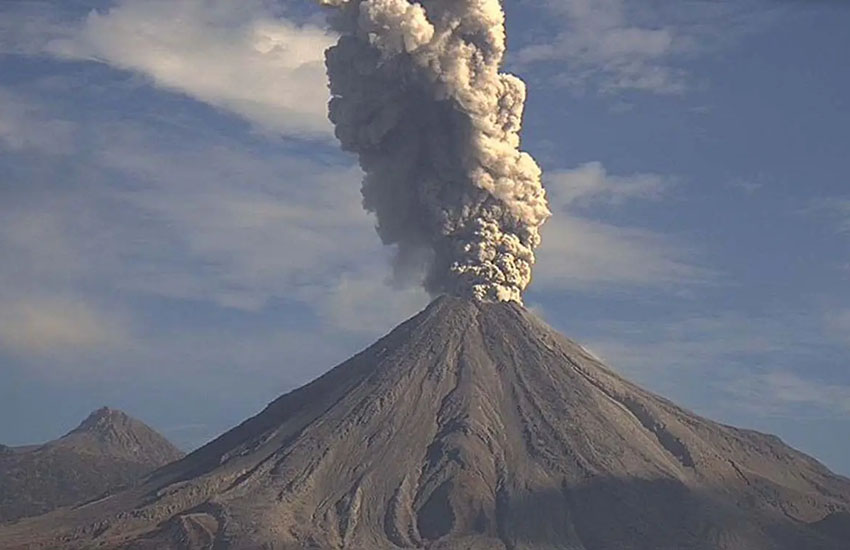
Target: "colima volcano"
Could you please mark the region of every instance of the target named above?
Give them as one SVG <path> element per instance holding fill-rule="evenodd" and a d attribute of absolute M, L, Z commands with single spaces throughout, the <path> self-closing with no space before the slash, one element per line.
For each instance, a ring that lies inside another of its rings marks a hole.
<path fill-rule="evenodd" d="M 380 549 L 761 550 L 847 550 L 850 546 L 850 481 L 768 435 L 721 425 L 697 416 L 627 381 L 515 303 L 484 303 L 445 296 L 364 351 L 309 384 L 277 399 L 262 412 L 195 452 L 151 475 L 143 485 L 73 509 L 66 509 L 0 529 L 0 546 L 7 548 L 208 549 Z"/>

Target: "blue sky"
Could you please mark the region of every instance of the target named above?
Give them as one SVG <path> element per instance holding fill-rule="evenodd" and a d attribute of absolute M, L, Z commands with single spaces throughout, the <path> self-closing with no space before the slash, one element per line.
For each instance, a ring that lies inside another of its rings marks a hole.
<path fill-rule="evenodd" d="M 91 410 L 105 404 L 136 414 L 187 449 L 200 444 L 262 408 L 269 400 L 329 369 L 423 307 L 428 299 L 419 289 L 390 286 L 388 259 L 359 200 L 359 172 L 351 157 L 339 152 L 324 116 L 326 93 L 321 50 L 333 40 L 308 2 L 198 0 L 12 1 L 0 5 L 0 420 L 0 443 L 19 445 L 53 438 L 73 427 Z M 773 1 L 518 0 L 508 3 L 509 67 L 530 83 L 523 146 L 540 161 L 555 216 L 547 225 L 527 305 L 635 381 L 715 420 L 772 432 L 845 474 L 850 473 L 850 292 L 850 99 L 846 52 L 850 51 L 850 3 Z"/>

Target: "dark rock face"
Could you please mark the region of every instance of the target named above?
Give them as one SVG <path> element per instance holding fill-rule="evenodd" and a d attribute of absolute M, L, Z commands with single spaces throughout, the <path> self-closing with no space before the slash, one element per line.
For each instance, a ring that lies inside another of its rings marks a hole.
<path fill-rule="evenodd" d="M 78 503 L 130 485 L 152 470 L 182 457 L 183 453 L 149 427 L 117 410 L 103 408 L 94 412 L 75 429 L 61 438 L 42 445 L 19 448 L 3 447 L 0 451 L 0 521 L 8 521 L 44 513 L 59 507 Z"/>
<path fill-rule="evenodd" d="M 768 435 L 721 425 L 699 417 L 622 379 L 587 353 L 515 304 L 483 304 L 443 297 L 377 343 L 315 381 L 276 400 L 262 412 L 182 460 L 159 470 L 143 485 L 87 505 L 0 528 L 0 548 L 62 548 L 183 549 L 375 549 L 408 548 L 487 550 L 559 549 L 586 550 L 847 550 L 846 523 L 850 506 L 850 482 Z"/>

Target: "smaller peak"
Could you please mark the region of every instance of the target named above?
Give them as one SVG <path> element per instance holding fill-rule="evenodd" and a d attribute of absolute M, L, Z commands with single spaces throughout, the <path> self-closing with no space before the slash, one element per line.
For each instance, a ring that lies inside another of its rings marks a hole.
<path fill-rule="evenodd" d="M 182 457 L 182 453 L 165 438 L 150 427 L 120 410 L 107 407 L 101 407 L 93 412 L 74 429 L 55 441 L 48 443 L 53 446 L 81 449 L 85 452 L 107 452 L 113 455 L 133 456 L 133 460 L 138 459 L 141 453 L 149 457 L 154 457 L 159 465 Z"/>
<path fill-rule="evenodd" d="M 104 406 L 89 414 L 89 416 L 74 430 L 75 432 L 86 431 L 99 431 L 106 427 L 122 424 L 126 424 L 132 418 L 123 411 Z"/>
<path fill-rule="evenodd" d="M 97 409 L 90 414 L 90 417 L 99 417 L 97 418 L 116 416 L 128 416 L 123 411 L 116 409 L 111 408 L 107 406 L 104 406 Z"/>
<path fill-rule="evenodd" d="M 89 418 L 99 418 L 97 419 L 106 418 L 112 419 L 119 418 L 127 418 L 130 416 L 118 409 L 111 408 L 107 406 L 104 406 L 92 412 L 89 416 Z"/>

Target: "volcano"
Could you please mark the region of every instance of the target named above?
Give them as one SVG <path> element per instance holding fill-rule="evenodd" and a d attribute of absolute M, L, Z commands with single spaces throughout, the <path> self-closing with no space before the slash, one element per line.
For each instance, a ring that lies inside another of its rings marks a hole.
<path fill-rule="evenodd" d="M 772 436 L 726 426 L 702 418 L 623 379 L 577 344 L 565 338 L 516 303 L 486 303 L 444 296 L 364 351 L 309 384 L 275 400 L 265 410 L 190 455 L 155 472 L 141 485 L 73 509 L 64 509 L 0 529 L 2 548 L 211 549 L 402 549 L 739 550 L 848 550 L 850 482 Z"/>

